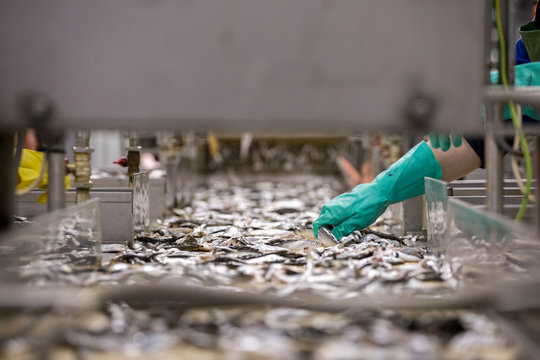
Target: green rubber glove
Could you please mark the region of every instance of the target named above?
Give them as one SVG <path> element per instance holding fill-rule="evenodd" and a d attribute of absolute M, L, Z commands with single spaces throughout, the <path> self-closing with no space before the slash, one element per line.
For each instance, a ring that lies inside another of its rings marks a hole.
<path fill-rule="evenodd" d="M 459 134 L 447 134 L 433 133 L 429 133 L 428 137 L 433 148 L 439 148 L 443 151 L 447 151 L 451 147 L 451 143 L 454 147 L 458 147 L 462 145 L 462 136 Z"/>
<path fill-rule="evenodd" d="M 338 196 L 323 206 L 319 217 L 313 224 L 314 233 L 317 238 L 319 228 L 324 225 L 334 226 L 332 234 L 338 239 L 358 229 L 362 229 L 372 224 L 386 209 L 391 204 L 424 194 L 424 177 L 429 177 L 441 179 L 442 170 L 431 149 L 423 140 L 402 157 L 388 169 L 377 176 L 371 183 L 357 185 L 352 191 Z"/>
<path fill-rule="evenodd" d="M 518 65 L 514 67 L 515 79 L 515 87 L 531 87 L 540 86 L 540 62 L 532 62 Z M 527 116 L 535 120 L 539 120 L 539 116 L 533 107 L 528 105 L 522 105 L 522 114 Z M 510 112 L 507 106 L 505 106 L 504 111 L 504 119 L 511 119 Z"/>

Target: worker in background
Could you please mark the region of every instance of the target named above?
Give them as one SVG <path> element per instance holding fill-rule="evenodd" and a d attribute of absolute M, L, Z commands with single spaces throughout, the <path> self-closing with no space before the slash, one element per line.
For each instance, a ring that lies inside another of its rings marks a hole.
<path fill-rule="evenodd" d="M 461 135 L 435 134 L 431 133 L 428 141 L 422 141 L 386 170 L 381 172 L 372 182 L 358 185 L 351 191 L 338 196 L 322 207 L 319 218 L 312 225 L 316 237 L 321 226 L 333 227 L 332 234 L 338 239 L 352 232 L 369 226 L 383 213 L 390 204 L 399 202 L 424 194 L 424 177 L 429 177 L 449 182 L 457 179 L 483 165 L 484 151 L 484 139 L 472 138 L 462 139 Z M 516 45 L 515 86 L 540 86 L 540 6 L 535 6 L 535 17 L 533 21 L 521 27 L 520 32 L 522 37 Z M 523 122 L 537 121 L 538 117 L 532 108 L 523 107 Z"/>
<path fill-rule="evenodd" d="M 44 191 L 44 193 L 40 194 L 36 201 L 44 205 L 47 201 L 47 186 L 48 176 L 46 159 L 44 153 L 36 150 L 39 146 L 39 142 L 33 129 L 26 130 L 25 139 L 16 139 L 16 142 L 23 141 L 23 146 L 19 166 L 17 170 L 17 174 L 16 187 L 15 191 L 16 195 L 22 195 L 36 188 Z M 65 176 L 65 182 L 66 190 L 70 185 L 70 176 Z"/>

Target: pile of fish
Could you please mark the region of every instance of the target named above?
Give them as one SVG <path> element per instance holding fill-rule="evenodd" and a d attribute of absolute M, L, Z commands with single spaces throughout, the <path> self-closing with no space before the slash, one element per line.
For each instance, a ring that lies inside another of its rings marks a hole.
<path fill-rule="evenodd" d="M 430 254 L 422 242 L 372 230 L 358 231 L 344 238 L 336 246 L 328 246 L 314 238 L 311 227 L 321 205 L 339 193 L 341 185 L 335 179 L 318 177 L 312 178 L 306 177 L 301 181 L 279 182 L 259 181 L 241 184 L 229 179 L 214 178 L 195 192 L 191 206 L 174 210 L 174 214 L 160 221 L 151 232 L 137 237 L 134 248 L 130 249 L 123 245 L 102 245 L 103 259 L 100 271 L 78 271 L 59 263 L 51 263 L 32 274 L 32 282 L 45 285 L 52 282 L 73 285 L 93 286 L 132 283 L 155 283 L 181 277 L 184 283 L 240 288 L 284 296 L 300 291 L 310 291 L 337 298 L 349 298 L 378 291 L 397 293 L 409 292 L 441 295 L 452 290 L 454 285 L 452 275 L 441 256 Z"/>
<path fill-rule="evenodd" d="M 43 316 L 31 313 L 10 317 L 0 317 L 0 344 L 3 350 L 0 358 L 82 359 L 156 359 L 171 358 L 194 359 L 305 359 L 326 360 L 351 359 L 516 359 L 518 354 L 494 323 L 485 316 L 469 312 L 367 312 L 348 314 L 331 314 L 300 309 L 282 308 L 269 309 L 237 307 L 226 308 L 192 309 L 182 312 L 168 304 L 159 304 L 142 309 L 130 307 L 123 303 L 108 303 L 103 310 L 81 313 L 58 312 Z"/>
<path fill-rule="evenodd" d="M 281 140 L 269 140 L 248 138 L 244 137 L 239 145 L 235 143 L 220 141 L 219 147 L 220 151 L 219 157 L 210 160 L 209 169 L 222 171 L 231 168 L 248 170 L 253 173 L 283 172 L 292 173 L 302 172 L 307 173 L 337 173 L 338 169 L 335 162 L 336 157 L 343 152 L 347 145 L 346 138 L 323 142 L 319 138 L 307 143 L 303 141 L 299 145 L 291 141 Z"/>
<path fill-rule="evenodd" d="M 353 299 L 360 295 L 398 296 L 402 294 L 424 295 L 433 298 L 454 292 L 457 282 L 452 269 L 441 255 L 431 253 L 424 242 L 412 237 L 398 237 L 389 232 L 390 219 L 382 219 L 378 227 L 355 232 L 333 245 L 314 239 L 311 226 L 321 206 L 342 191 L 342 186 L 335 178 L 303 176 L 272 181 L 259 178 L 212 177 L 195 191 L 190 206 L 178 209 L 152 226 L 152 230 L 138 235 L 133 248 L 118 244 L 102 244 L 101 264 L 98 269 L 76 267 L 49 257 L 46 264 L 40 263 L 38 272 L 30 263 L 24 269 L 25 280 L 35 286 L 64 285 L 92 288 L 101 288 L 133 284 L 163 284 L 178 283 L 291 298 L 300 293 L 332 299 Z M 0 317 L 5 329 L 17 329 L 18 324 L 26 324 L 25 328 L 2 336 L 3 356 L 43 350 L 43 342 L 51 344 L 46 350 L 54 356 L 63 346 L 78 356 L 92 352 L 147 357 L 149 353 L 182 354 L 182 358 L 303 358 L 326 359 L 379 358 L 413 359 L 458 358 L 469 355 L 475 358 L 489 358 L 496 353 L 502 359 L 516 358 L 516 350 L 494 323 L 484 316 L 474 312 L 401 313 L 388 311 L 334 314 L 287 308 L 215 307 L 180 311 L 169 304 L 157 304 L 138 309 L 121 302 L 111 302 L 103 310 L 73 314 L 67 324 L 63 312 L 44 318 L 35 314 L 25 314 L 26 319 Z M 61 328 L 55 335 L 34 333 L 45 320 L 49 328 Z"/>

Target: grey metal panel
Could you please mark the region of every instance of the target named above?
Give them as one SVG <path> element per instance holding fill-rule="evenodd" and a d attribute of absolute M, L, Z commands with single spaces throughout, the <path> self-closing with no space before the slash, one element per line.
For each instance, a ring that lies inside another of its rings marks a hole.
<path fill-rule="evenodd" d="M 453 188 L 452 191 L 451 196 L 486 196 L 486 187 L 477 187 L 469 188 L 461 187 L 459 188 Z M 514 195 L 522 195 L 521 190 L 517 187 L 503 187 L 503 196 Z"/>
<path fill-rule="evenodd" d="M 486 196 L 486 186 L 487 184 L 485 180 L 458 180 L 448 184 L 449 191 L 449 195 L 456 197 L 463 196 Z M 522 194 L 515 179 L 504 179 L 503 182 L 502 194 L 504 198 L 503 200 L 510 196 L 520 196 Z M 533 180 L 531 189 L 533 194 L 536 192 L 536 180 Z"/>
<path fill-rule="evenodd" d="M 481 187 L 485 188 L 487 183 L 485 179 L 473 179 L 469 180 L 457 180 L 449 183 L 447 187 L 456 188 L 465 187 L 469 188 L 476 187 Z M 504 187 L 516 187 L 517 183 L 515 179 L 504 179 L 503 182 Z M 537 181 L 533 179 L 533 183 L 532 181 L 533 187 Z"/>
<path fill-rule="evenodd" d="M 455 199 L 459 199 L 473 205 L 475 208 L 482 209 L 486 209 L 486 180 L 480 179 L 475 179 L 471 180 L 457 180 L 448 184 L 448 188 L 451 188 L 451 198 Z M 502 196 L 503 194 L 502 203 L 502 213 L 509 218 L 515 218 L 520 206 L 522 199 L 522 195 L 515 179 L 504 179 L 503 181 Z M 527 210 L 524 220 L 533 221 L 533 207 L 530 203 Z M 532 193 L 535 193 L 536 185 L 536 180 L 533 180 L 533 184 Z"/>
<path fill-rule="evenodd" d="M 411 234 L 421 234 L 423 229 L 424 207 L 423 208 L 424 200 L 424 196 L 418 196 L 407 200 L 403 201 L 403 221 L 404 227 L 403 231 L 404 235 Z"/>
<path fill-rule="evenodd" d="M 334 132 L 350 130 L 409 130 L 411 125 L 404 120 L 411 99 L 422 95 L 433 101 L 432 129 L 482 132 L 479 119 L 484 67 L 484 28 L 485 0 L 384 0 L 117 0 L 2 0 L 0 4 L 0 79 L 0 126 L 19 126 L 26 123 L 18 115 L 13 102 L 26 90 L 38 90 L 52 98 L 57 112 L 51 124 L 57 127 L 213 129 L 217 131 L 248 130 L 283 132 Z"/>
<path fill-rule="evenodd" d="M 150 220 L 154 220 L 160 218 L 163 214 L 165 210 L 165 178 L 150 178 L 149 189 L 150 211 Z M 92 179 L 95 189 L 105 187 L 120 188 L 129 186 L 128 178 L 115 178 L 111 177 L 109 178 L 104 178 Z"/>
<path fill-rule="evenodd" d="M 96 191 L 91 190 L 90 194 L 91 198 L 99 198 L 100 202 L 101 225 L 102 231 L 102 243 L 119 243 L 126 244 L 132 237 L 132 205 L 133 189 L 125 188 L 127 189 L 100 189 Z M 47 206 L 36 202 L 37 198 L 43 191 L 32 191 L 16 198 L 15 209 L 15 214 L 21 216 L 27 217 L 31 219 L 39 215 L 47 212 Z M 75 204 L 75 191 L 71 189 L 66 192 L 66 204 Z"/>
<path fill-rule="evenodd" d="M 502 210 L 502 214 L 506 217 L 510 219 L 514 219 L 517 215 L 520 208 L 520 204 L 505 204 Z M 528 204 L 523 220 L 530 223 L 534 223 L 534 206 Z M 485 204 L 472 204 L 474 208 L 481 210 L 486 210 Z M 466 199 L 460 199 L 464 201 L 469 201 Z"/>
<path fill-rule="evenodd" d="M 474 205 L 486 205 L 486 195 L 481 196 L 467 195 L 462 195 L 460 196 L 453 196 L 450 198 L 458 199 Z M 510 205 L 519 205 L 521 202 L 523 197 L 520 195 L 507 195 L 509 196 L 504 196 L 503 201 L 503 206 Z"/>
<path fill-rule="evenodd" d="M 166 199 L 165 190 L 165 179 L 164 178 L 160 179 L 150 179 L 149 195 L 150 207 L 150 220 L 154 220 L 162 217 L 165 212 L 165 203 Z"/>

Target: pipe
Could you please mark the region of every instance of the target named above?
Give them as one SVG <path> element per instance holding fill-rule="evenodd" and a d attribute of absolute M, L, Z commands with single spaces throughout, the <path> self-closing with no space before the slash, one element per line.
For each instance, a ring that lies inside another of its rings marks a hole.
<path fill-rule="evenodd" d="M 485 108 L 488 113 L 486 124 L 485 152 L 486 156 L 487 182 L 487 209 L 494 212 L 502 213 L 503 205 L 502 186 L 503 180 L 503 155 L 496 141 L 496 127 L 501 123 L 502 113 L 502 108 L 500 104 L 495 104 L 492 110 L 489 106 Z"/>
<path fill-rule="evenodd" d="M 17 143 L 14 163 L 15 167 L 14 167 L 17 172 L 18 167 L 19 168 L 22 157 L 23 147 L 25 141 L 26 133 L 26 129 L 22 128 L 17 131 Z"/>
<path fill-rule="evenodd" d="M 47 131 L 45 134 L 45 150 L 47 158 L 48 168 L 48 173 L 47 186 L 48 190 L 47 201 L 47 207 L 49 212 L 64 208 L 65 206 L 65 179 L 66 171 L 64 159 L 65 157 L 64 140 L 64 136 L 62 132 L 51 132 Z"/>
<path fill-rule="evenodd" d="M 517 87 L 506 89 L 502 87 L 496 86 L 490 86 L 485 88 L 484 93 L 484 98 L 485 102 L 490 103 L 505 103 L 511 101 L 518 103 L 530 105 L 536 107 L 540 107 L 540 89 L 533 87 Z"/>
<path fill-rule="evenodd" d="M 60 209 L 65 208 L 65 165 L 64 161 L 65 153 L 56 151 L 47 151 L 48 167 L 48 183 L 47 206 L 49 212 Z"/>
<path fill-rule="evenodd" d="M 74 157 L 74 164 L 68 164 L 68 172 L 74 175 L 75 180 L 73 185 L 76 189 L 76 203 L 78 204 L 90 200 L 90 189 L 93 185 L 91 179 L 91 153 L 95 150 L 90 147 L 90 132 L 87 130 L 79 130 L 76 134 L 76 146 L 73 147 Z"/>

